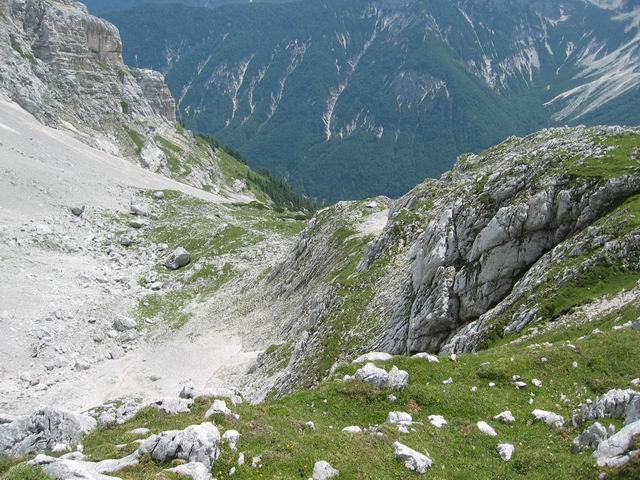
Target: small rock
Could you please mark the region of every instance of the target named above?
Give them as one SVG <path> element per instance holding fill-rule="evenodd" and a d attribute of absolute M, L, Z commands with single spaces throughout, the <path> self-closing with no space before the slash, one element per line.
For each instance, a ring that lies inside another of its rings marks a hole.
<path fill-rule="evenodd" d="M 441 428 L 447 425 L 448 423 L 444 417 L 440 415 L 431 415 L 427 417 L 431 424 L 437 428 Z"/>
<path fill-rule="evenodd" d="M 113 327 L 117 332 L 122 332 L 130 330 L 135 329 L 137 325 L 136 321 L 128 317 L 121 315 L 117 315 L 113 322 Z"/>
<path fill-rule="evenodd" d="M 169 472 L 175 473 L 182 476 L 188 477 L 194 480 L 211 480 L 212 476 L 209 470 L 203 463 L 199 462 L 191 462 L 172 468 L 166 470 Z"/>
<path fill-rule="evenodd" d="M 333 468 L 328 462 L 324 461 L 319 461 L 315 463 L 312 476 L 312 480 L 328 480 L 336 477 L 339 475 L 339 471 Z"/>
<path fill-rule="evenodd" d="M 311 421 L 309 421 L 305 423 L 305 427 L 310 430 L 313 431 L 317 430 L 316 429 L 315 423 Z"/>
<path fill-rule="evenodd" d="M 427 353 L 420 353 L 413 355 L 412 358 L 417 358 L 425 360 L 430 363 L 439 363 L 439 359 L 437 356 Z"/>
<path fill-rule="evenodd" d="M 227 406 L 225 400 L 214 400 L 213 403 L 206 413 L 205 416 L 208 418 L 213 415 L 220 414 L 227 416 L 231 416 L 232 414 L 231 410 Z"/>
<path fill-rule="evenodd" d="M 130 210 L 131 214 L 139 216 L 147 216 L 150 214 L 149 213 L 145 208 L 140 205 L 133 203 L 130 206 Z"/>
<path fill-rule="evenodd" d="M 393 366 L 388 375 L 388 387 L 393 389 L 400 390 L 404 389 L 408 385 L 409 376 L 408 372 L 403 370 L 399 370 L 396 366 Z"/>
<path fill-rule="evenodd" d="M 563 417 L 555 413 L 543 410 L 537 409 L 531 413 L 535 421 L 542 421 L 548 425 L 553 428 L 559 428 L 563 426 L 565 421 Z"/>
<path fill-rule="evenodd" d="M 85 206 L 84 205 L 80 207 L 72 207 L 70 210 L 71 212 L 74 216 L 79 217 L 83 214 L 85 210 Z"/>
<path fill-rule="evenodd" d="M 240 434 L 238 431 L 234 430 L 228 430 L 226 431 L 225 431 L 222 437 L 227 443 L 228 444 L 230 449 L 235 452 L 237 449 L 236 445 L 240 438 Z"/>
<path fill-rule="evenodd" d="M 178 247 L 168 256 L 164 263 L 166 267 L 172 270 L 176 270 L 189 264 L 191 260 L 190 254 L 182 247 Z"/>
<path fill-rule="evenodd" d="M 342 429 L 342 432 L 347 433 L 361 433 L 362 431 L 361 427 L 357 426 L 349 426 Z"/>
<path fill-rule="evenodd" d="M 401 443 L 396 441 L 393 445 L 394 449 L 395 458 L 403 463 L 408 470 L 423 474 L 432 466 L 433 462 L 429 457 L 414 450 Z"/>
<path fill-rule="evenodd" d="M 480 421 L 476 423 L 478 428 L 483 434 L 493 437 L 497 437 L 497 433 L 489 424 L 484 421 Z"/>
<path fill-rule="evenodd" d="M 140 428 L 136 428 L 128 432 L 129 434 L 138 436 L 147 435 L 151 433 L 150 429 L 141 427 Z"/>
<path fill-rule="evenodd" d="M 505 444 L 499 444 L 497 447 L 497 451 L 499 455 L 503 461 L 507 461 L 511 460 L 512 457 L 515 450 L 515 448 L 512 444 L 508 444 L 504 443 Z"/>
<path fill-rule="evenodd" d="M 396 411 L 388 412 L 386 423 L 391 424 L 397 424 L 412 425 L 412 417 L 410 413 Z"/>
<path fill-rule="evenodd" d="M 511 425 L 511 424 L 515 423 L 516 419 L 512 414 L 511 411 L 506 411 L 502 412 L 494 417 L 493 416 L 494 420 L 499 421 L 503 423 Z"/>
<path fill-rule="evenodd" d="M 382 361 L 382 362 L 390 360 L 393 358 L 390 354 L 383 352 L 369 352 L 358 357 L 351 362 L 354 364 L 364 363 L 367 362 Z"/>

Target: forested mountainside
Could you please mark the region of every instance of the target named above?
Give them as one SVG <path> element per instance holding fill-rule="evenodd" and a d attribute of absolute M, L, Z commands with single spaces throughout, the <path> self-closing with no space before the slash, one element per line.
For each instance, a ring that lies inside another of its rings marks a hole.
<path fill-rule="evenodd" d="M 546 126 L 573 124 L 639 124 L 639 11 L 631 1 L 607 2 L 579 0 L 545 1 L 355 0 L 308 1 L 284 5 L 237 5 L 206 11 L 179 6 L 143 7 L 106 16 L 120 28 L 125 42 L 125 59 L 130 65 L 156 68 L 166 74 L 169 87 L 177 99 L 179 117 L 194 130 L 211 133 L 244 154 L 253 164 L 267 167 L 287 178 L 306 194 L 326 199 L 359 198 L 379 194 L 399 196 L 425 177 L 435 177 L 450 168 L 457 154 L 489 147 L 512 134 L 524 134 Z"/>

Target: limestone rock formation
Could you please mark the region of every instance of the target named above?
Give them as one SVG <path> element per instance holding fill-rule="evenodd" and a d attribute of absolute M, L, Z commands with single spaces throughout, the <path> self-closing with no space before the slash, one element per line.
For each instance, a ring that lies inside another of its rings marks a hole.
<path fill-rule="evenodd" d="M 11 422 L 0 425 L 0 455 L 9 456 L 23 456 L 50 451 L 59 452 L 69 450 L 79 444 L 83 435 L 89 433 L 96 427 L 97 423 L 92 417 L 53 407 L 45 407 L 35 411 L 30 415 L 18 418 Z"/>

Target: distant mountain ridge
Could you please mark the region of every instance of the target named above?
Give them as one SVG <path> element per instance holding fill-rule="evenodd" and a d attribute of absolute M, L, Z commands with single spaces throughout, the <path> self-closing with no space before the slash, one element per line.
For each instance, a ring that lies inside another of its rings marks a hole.
<path fill-rule="evenodd" d="M 438 175 L 449 168 L 458 153 L 481 150 L 513 134 L 524 134 L 547 126 L 583 124 L 640 124 L 640 8 L 629 1 L 544 0 L 507 2 L 499 0 L 408 0 L 324 0 L 282 5 L 227 5 L 212 11 L 172 5 L 145 7 L 106 15 L 121 30 L 125 43 L 125 59 L 131 65 L 158 69 L 166 73 L 168 85 L 178 100 L 179 117 L 191 128 L 210 133 L 242 152 L 254 164 L 272 169 L 309 195 L 331 200 L 364 197 L 377 194 L 399 196 L 424 177 Z"/>
<path fill-rule="evenodd" d="M 125 10 L 147 4 L 181 4 L 196 7 L 215 8 L 219 6 L 227 4 L 248 3 L 252 3 L 252 0 L 81 0 L 87 7 L 92 14 L 102 14 L 106 12 Z M 295 0 L 256 0 L 260 1 L 276 3 L 282 3 Z"/>

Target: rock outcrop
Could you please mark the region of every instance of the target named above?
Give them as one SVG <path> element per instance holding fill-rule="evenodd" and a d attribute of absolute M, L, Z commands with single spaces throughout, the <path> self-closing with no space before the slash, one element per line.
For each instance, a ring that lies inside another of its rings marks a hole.
<path fill-rule="evenodd" d="M 9 456 L 13 457 L 37 454 L 47 451 L 62 452 L 75 448 L 80 442 L 83 436 L 93 430 L 97 424 L 96 420 L 89 416 L 75 413 L 62 409 L 50 407 L 45 407 L 35 411 L 30 415 L 23 417 L 19 417 L 11 422 L 0 425 L 0 456 Z"/>
<path fill-rule="evenodd" d="M 429 362 L 441 355 L 478 351 L 494 338 L 518 335 L 526 329 L 569 313 L 573 307 L 598 299 L 585 288 L 584 298 L 565 306 L 559 297 L 563 288 L 589 283 L 600 271 L 637 273 L 640 256 L 640 232 L 625 220 L 623 208 L 634 208 L 640 189 L 640 176 L 634 164 L 640 141 L 639 129 L 613 127 L 548 129 L 524 138 L 513 138 L 481 154 L 461 156 L 453 170 L 436 180 L 426 181 L 397 201 L 343 202 L 317 213 L 286 259 L 274 269 L 267 281 L 274 301 L 288 306 L 280 324 L 281 340 L 294 346 L 285 373 L 270 379 L 261 374 L 274 368 L 272 362 L 283 362 L 277 354 L 260 358 L 253 384 L 283 393 L 332 373 L 341 362 L 367 360 L 366 352 L 394 354 L 429 354 Z M 323 344 L 340 345 L 327 353 Z"/>

